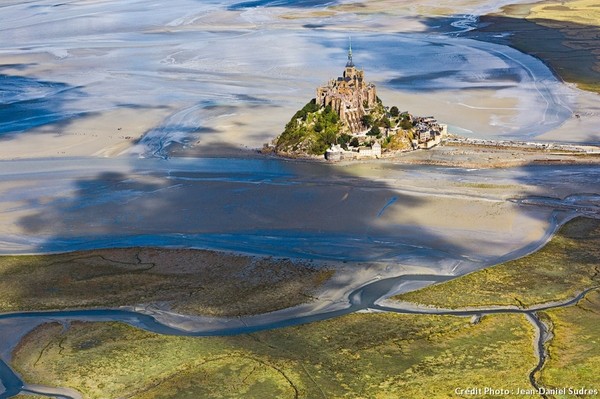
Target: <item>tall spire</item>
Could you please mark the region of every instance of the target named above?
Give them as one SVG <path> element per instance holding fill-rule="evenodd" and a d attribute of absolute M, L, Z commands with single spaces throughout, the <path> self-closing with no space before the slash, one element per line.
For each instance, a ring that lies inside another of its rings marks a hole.
<path fill-rule="evenodd" d="M 352 48 L 351 37 L 349 37 L 349 43 L 348 60 L 346 66 L 347 67 L 354 67 L 353 61 L 352 58 Z"/>

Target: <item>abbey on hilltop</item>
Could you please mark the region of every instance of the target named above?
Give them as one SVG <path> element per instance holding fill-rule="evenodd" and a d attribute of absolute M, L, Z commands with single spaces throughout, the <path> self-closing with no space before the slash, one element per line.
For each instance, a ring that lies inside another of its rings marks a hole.
<path fill-rule="evenodd" d="M 337 160 L 380 157 L 389 154 L 421 148 L 430 148 L 440 143 L 442 138 L 447 132 L 447 126 L 438 123 L 433 117 L 414 117 L 407 112 L 400 112 L 397 106 L 385 107 L 377 96 L 375 85 L 365 81 L 365 72 L 354 65 L 351 45 L 349 45 L 347 62 L 342 75 L 317 88 L 315 97 L 293 116 L 286 126 L 284 132 L 275 139 L 272 146 L 267 145 L 264 151 L 273 151 L 280 155 L 296 157 L 323 155 L 329 160 Z"/>
<path fill-rule="evenodd" d="M 330 106 L 337 114 L 350 133 L 355 134 L 363 131 L 367 131 L 368 127 L 364 123 L 363 118 L 371 108 L 375 107 L 377 98 L 375 85 L 365 81 L 364 76 L 364 71 L 356 68 L 353 62 L 352 55 L 352 48 L 350 43 L 348 54 L 348 59 L 342 76 L 331 80 L 327 84 L 316 89 L 316 101 L 323 107 Z"/>

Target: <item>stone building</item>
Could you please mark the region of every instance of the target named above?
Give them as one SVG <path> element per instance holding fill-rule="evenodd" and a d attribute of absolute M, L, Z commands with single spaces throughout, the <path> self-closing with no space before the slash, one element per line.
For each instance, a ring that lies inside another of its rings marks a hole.
<path fill-rule="evenodd" d="M 325 155 L 325 159 L 331 161 L 352 160 L 364 158 L 381 158 L 382 154 L 382 145 L 378 142 L 374 142 L 371 147 L 362 146 L 357 148 L 351 146 L 349 150 L 345 150 L 342 146 L 338 144 L 334 144 L 326 151 Z"/>
<path fill-rule="evenodd" d="M 351 134 L 358 134 L 363 132 L 368 129 L 363 124 L 361 119 L 367 112 L 367 110 L 376 105 L 377 98 L 375 85 L 365 82 L 364 77 L 364 71 L 357 69 L 353 63 L 352 56 L 352 49 L 350 44 L 348 55 L 348 60 L 342 76 L 335 79 L 330 80 L 327 85 L 317 88 L 316 97 L 317 104 L 324 106 L 330 105 L 338 115 L 345 126 Z"/>

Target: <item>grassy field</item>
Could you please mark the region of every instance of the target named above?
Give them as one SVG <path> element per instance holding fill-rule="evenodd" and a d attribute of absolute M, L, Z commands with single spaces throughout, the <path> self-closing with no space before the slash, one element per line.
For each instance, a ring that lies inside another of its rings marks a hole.
<path fill-rule="evenodd" d="M 520 315 L 499 315 L 484 317 L 479 324 L 470 324 L 469 319 L 450 316 L 426 316 L 362 313 L 296 327 L 231 337 L 192 338 L 161 336 L 145 332 L 117 323 L 75 323 L 65 332 L 59 324 L 47 324 L 31 332 L 15 351 L 13 364 L 27 381 L 76 388 L 87 398 L 224 398 L 438 398 L 459 397 L 453 393 L 456 388 L 495 386 L 508 389 L 529 387 L 527 375 L 536 363 L 532 343 L 532 326 Z"/>
<path fill-rule="evenodd" d="M 587 288 L 600 285 L 600 220 L 583 218 L 577 218 L 565 224 L 546 246 L 537 252 L 522 258 L 466 275 L 458 279 L 394 297 L 393 299 L 446 308 L 458 308 L 495 305 L 506 305 L 527 306 L 570 298 Z"/>
<path fill-rule="evenodd" d="M 439 307 L 452 308 L 475 307 L 493 305 L 507 305 L 526 306 L 570 298 L 587 288 L 600 285 L 600 220 L 580 218 L 568 222 L 550 242 L 539 251 L 526 257 L 473 273 L 454 280 L 395 297 L 401 300 Z M 600 391 L 597 375 L 600 365 L 600 336 L 597 329 L 600 324 L 600 293 L 596 290 L 587 294 L 577 305 L 545 311 L 540 314 L 541 318 L 551 325 L 553 335 L 548 344 L 549 356 L 543 368 L 536 378 L 542 387 L 553 389 L 588 389 Z M 554 398 L 570 398 L 578 396 L 568 393 L 548 396 Z"/>
<path fill-rule="evenodd" d="M 553 310 L 545 312 L 552 322 L 554 337 L 549 346 L 549 359 L 541 374 L 541 383 L 548 388 L 556 388 L 567 387 L 596 389 L 598 393 L 590 396 L 600 395 L 600 385 L 598 381 L 598 370 L 600 370 L 600 337 L 598 331 L 600 324 L 600 295 L 599 291 L 592 291 L 576 306 Z M 572 395 L 556 396 L 560 398 L 575 397 Z"/>
<path fill-rule="evenodd" d="M 332 275 L 331 271 L 304 263 L 281 259 L 263 258 L 196 250 L 137 248 L 87 251 L 56 255 L 0 257 L 0 312 L 27 310 L 103 307 L 111 307 L 156 302 L 166 303 L 173 309 L 184 313 L 223 316 L 235 316 L 267 312 L 292 306 L 311 300 L 311 293 Z"/>
<path fill-rule="evenodd" d="M 583 89 L 600 93 L 600 42 L 598 38 L 600 31 L 600 9 L 596 0 L 573 0 L 569 1 L 546 1 L 531 5 L 520 5 L 504 7 L 503 13 L 481 17 L 483 25 L 478 31 L 496 33 L 511 32 L 510 44 L 521 51 L 534 55 L 544 61 L 564 80 L 576 84 Z"/>

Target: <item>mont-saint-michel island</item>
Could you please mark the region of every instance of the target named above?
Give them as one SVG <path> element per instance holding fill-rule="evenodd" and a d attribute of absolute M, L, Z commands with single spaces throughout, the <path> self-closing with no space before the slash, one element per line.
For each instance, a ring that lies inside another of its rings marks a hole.
<path fill-rule="evenodd" d="M 386 107 L 377 95 L 376 86 L 366 80 L 364 70 L 357 68 L 354 63 L 351 44 L 350 42 L 347 61 L 342 76 L 330 80 L 327 84 L 317 88 L 315 97 L 293 116 L 283 132 L 274 142 L 274 148 L 277 154 L 288 156 L 324 155 L 326 159 L 332 161 L 377 158 L 400 151 L 428 148 L 438 145 L 447 134 L 447 125 L 438 123 L 434 117 L 415 117 L 407 111 L 401 112 L 397 106 Z"/>
<path fill-rule="evenodd" d="M 600 12 L 597 0 L 359 0 L 1 0 L 0 5 L 0 335 L 0 399 L 592 399 L 600 397 Z"/>

